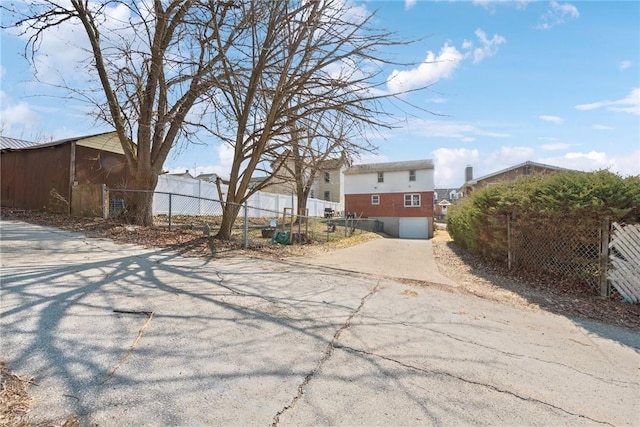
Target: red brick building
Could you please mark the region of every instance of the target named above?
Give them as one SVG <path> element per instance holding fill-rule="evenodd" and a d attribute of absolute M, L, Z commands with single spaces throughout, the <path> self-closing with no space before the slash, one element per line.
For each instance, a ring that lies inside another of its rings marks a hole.
<path fill-rule="evenodd" d="M 404 238 L 429 238 L 433 236 L 434 197 L 434 166 L 431 160 L 409 161 L 359 165 L 355 165 L 345 170 L 345 211 L 356 216 L 379 220 L 384 223 L 384 232 L 392 236 Z"/>

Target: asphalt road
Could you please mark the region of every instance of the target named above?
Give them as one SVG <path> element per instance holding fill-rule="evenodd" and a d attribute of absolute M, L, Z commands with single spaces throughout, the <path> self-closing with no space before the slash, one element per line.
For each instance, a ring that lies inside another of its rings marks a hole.
<path fill-rule="evenodd" d="M 34 375 L 37 383 L 30 389 L 35 399 L 31 415 L 35 421 L 53 421 L 76 413 L 84 425 L 130 426 L 405 425 L 577 425 L 640 425 L 639 334 L 595 323 L 579 322 L 542 311 L 524 310 L 427 286 L 408 286 L 384 277 L 318 266 L 240 258 L 209 261 L 88 238 L 78 234 L 11 221 L 1 221 L 0 355 L 16 373 Z"/>

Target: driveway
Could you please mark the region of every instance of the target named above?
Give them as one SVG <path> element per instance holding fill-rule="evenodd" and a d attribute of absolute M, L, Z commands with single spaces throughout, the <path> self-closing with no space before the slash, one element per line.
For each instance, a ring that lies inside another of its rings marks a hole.
<path fill-rule="evenodd" d="M 352 247 L 338 249 L 328 253 L 311 257 L 295 259 L 304 264 L 317 266 L 328 267 L 354 273 L 361 273 L 394 279 L 405 279 L 456 286 L 452 281 L 441 274 L 432 256 L 432 240 L 412 239 L 380 238 Z"/>
<path fill-rule="evenodd" d="M 76 413 L 84 425 L 114 426 L 325 425 L 637 425 L 640 384 L 638 377 L 640 334 L 593 323 L 582 323 L 540 311 L 524 310 L 431 287 L 405 285 L 390 279 L 323 267 L 244 258 L 209 261 L 88 238 L 78 234 L 11 221 L 1 221 L 1 356 L 16 373 L 34 375 L 37 383 L 30 388 L 35 400 L 31 414 L 35 421 L 56 420 Z"/>

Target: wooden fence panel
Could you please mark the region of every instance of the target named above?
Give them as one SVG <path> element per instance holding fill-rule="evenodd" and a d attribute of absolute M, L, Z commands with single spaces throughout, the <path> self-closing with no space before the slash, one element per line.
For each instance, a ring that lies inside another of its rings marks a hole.
<path fill-rule="evenodd" d="M 640 302 L 640 224 L 622 226 L 614 222 L 613 225 L 613 234 L 609 246 L 611 267 L 608 272 L 608 278 L 613 286 L 614 286 L 626 301 L 636 303 Z"/>

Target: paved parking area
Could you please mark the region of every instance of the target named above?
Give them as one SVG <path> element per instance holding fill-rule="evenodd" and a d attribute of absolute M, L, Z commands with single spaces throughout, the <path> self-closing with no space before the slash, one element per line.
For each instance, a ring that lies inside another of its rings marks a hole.
<path fill-rule="evenodd" d="M 55 420 L 76 413 L 85 425 L 187 425 L 191 426 L 302 425 L 638 425 L 640 334 L 594 323 L 579 322 L 541 311 L 524 310 L 435 288 L 404 285 L 390 279 L 318 266 L 240 258 L 209 261 L 88 238 L 78 234 L 11 221 L 0 221 L 1 279 L 0 310 L 1 356 L 16 373 L 34 375 L 38 384 L 31 388 L 35 400 L 32 414 L 35 420 Z"/>

